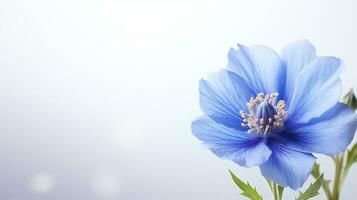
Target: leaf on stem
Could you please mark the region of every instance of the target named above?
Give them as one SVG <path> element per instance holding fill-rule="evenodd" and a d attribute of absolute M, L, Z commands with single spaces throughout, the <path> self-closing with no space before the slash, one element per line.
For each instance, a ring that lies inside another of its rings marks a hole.
<path fill-rule="evenodd" d="M 354 144 L 352 148 L 350 149 L 352 150 L 348 150 L 347 153 L 347 158 L 346 162 L 345 171 L 347 172 L 352 165 L 353 164 L 357 162 L 357 143 L 355 144 Z"/>
<path fill-rule="evenodd" d="M 311 173 L 312 176 L 316 179 L 320 177 L 321 175 L 320 169 L 320 165 L 319 164 L 315 162 L 313 168 L 312 172 Z M 329 180 L 324 179 L 323 181 L 323 185 L 326 185 L 328 187 L 331 181 Z"/>
<path fill-rule="evenodd" d="M 314 183 L 310 184 L 310 185 L 304 192 L 300 192 L 299 198 L 298 196 L 296 199 L 297 200 L 307 200 L 313 197 L 318 195 L 320 193 L 318 192 L 322 185 L 324 179 L 322 174 L 316 179 Z"/>
<path fill-rule="evenodd" d="M 355 110 L 357 109 L 357 100 L 353 90 L 352 88 L 345 96 L 344 95 L 342 99 L 343 103 L 344 103 L 351 107 Z"/>
<path fill-rule="evenodd" d="M 319 164 L 315 162 L 313 168 L 312 172 L 311 173 L 314 178 L 318 178 L 320 175 L 320 165 Z"/>
<path fill-rule="evenodd" d="M 238 178 L 234 173 L 229 170 L 230 174 L 232 178 L 235 183 L 242 191 L 240 194 L 250 199 L 251 200 L 263 200 L 262 196 L 258 193 L 255 187 L 254 188 L 248 183 L 249 182 L 245 183 Z"/>

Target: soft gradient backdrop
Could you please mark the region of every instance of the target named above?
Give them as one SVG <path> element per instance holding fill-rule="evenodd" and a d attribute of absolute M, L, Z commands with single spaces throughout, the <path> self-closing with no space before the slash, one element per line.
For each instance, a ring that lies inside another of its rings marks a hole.
<path fill-rule="evenodd" d="M 310 40 L 317 48 L 319 55 L 334 55 L 344 59 L 346 68 L 343 78 L 345 92 L 352 86 L 357 87 L 357 2 L 352 0 L 298 0 L 294 1 L 276 0 L 271 1 L 241 0 L 222 1 L 218 0 L 143 1 L 77 0 L 0 0 L 0 199 L 5 200 L 224 200 L 243 199 L 228 175 L 228 169 L 257 186 L 267 200 L 271 199 L 268 187 L 257 168 L 246 169 L 218 158 L 202 147 L 199 142 L 191 133 L 190 124 L 193 119 L 201 114 L 198 103 L 198 79 L 226 66 L 228 49 L 238 43 L 247 44 L 264 44 L 279 50 L 290 42 L 304 38 Z M 357 167 L 353 167 L 344 185 L 342 199 L 357 199 L 356 181 L 357 177 Z M 323 170 L 331 177 L 334 163 L 328 158 L 322 157 Z M 293 199 L 294 192 L 286 191 L 286 199 Z M 324 200 L 324 195 L 315 199 Z"/>

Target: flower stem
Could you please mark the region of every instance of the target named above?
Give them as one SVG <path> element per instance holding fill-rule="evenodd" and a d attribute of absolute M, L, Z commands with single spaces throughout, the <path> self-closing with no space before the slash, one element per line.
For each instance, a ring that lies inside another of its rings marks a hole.
<path fill-rule="evenodd" d="M 343 167 L 344 159 L 344 154 L 340 154 L 342 155 L 338 155 L 334 158 L 336 167 L 335 172 L 334 182 L 332 194 L 331 200 L 339 200 L 339 199 L 341 180 L 342 177 L 341 176 Z"/>
<path fill-rule="evenodd" d="M 274 200 L 279 200 L 278 189 L 276 188 L 278 188 L 276 183 L 273 183 L 273 190 Z"/>
<path fill-rule="evenodd" d="M 332 198 L 331 192 L 330 191 L 329 184 L 324 181 L 322 185 L 322 187 L 326 195 L 328 200 L 331 200 Z"/>

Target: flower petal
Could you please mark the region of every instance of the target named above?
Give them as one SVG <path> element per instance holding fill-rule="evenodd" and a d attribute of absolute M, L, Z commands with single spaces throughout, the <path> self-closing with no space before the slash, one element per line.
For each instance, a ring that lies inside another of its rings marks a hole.
<path fill-rule="evenodd" d="M 357 121 L 356 116 L 353 109 L 346 105 L 342 103 L 338 103 L 332 108 L 321 116 L 322 117 L 317 118 L 306 124 L 287 124 L 287 131 L 281 136 L 289 138 L 288 144 L 293 148 L 297 150 L 315 153 L 322 153 L 328 155 L 334 155 L 343 152 L 353 139 L 357 126 Z"/>
<path fill-rule="evenodd" d="M 286 148 L 280 144 L 273 142 L 275 143 L 268 146 L 272 149 L 272 153 L 268 161 L 261 165 L 260 164 L 260 169 L 263 176 L 268 179 L 273 181 L 278 184 L 282 186 L 288 186 L 293 189 L 296 190 L 302 186 L 308 177 L 311 171 L 316 158 L 312 154 L 299 152 L 292 150 Z"/>
<path fill-rule="evenodd" d="M 241 132 L 234 129 L 229 128 L 215 122 L 211 119 L 207 117 L 202 117 L 192 122 L 192 131 L 195 136 L 206 144 L 207 144 L 211 151 L 218 156 L 225 159 L 231 160 L 242 166 L 246 167 L 250 167 L 259 165 L 265 162 L 269 157 L 271 153 L 270 149 L 265 145 L 263 138 L 248 134 L 247 132 Z"/>
<path fill-rule="evenodd" d="M 341 91 L 341 81 L 339 77 L 341 69 L 341 62 L 339 59 L 332 57 L 318 57 L 308 64 L 299 74 L 296 80 L 296 85 L 290 102 L 287 102 L 287 111 L 289 119 L 298 123 L 304 123 L 315 117 L 318 117 L 336 104 L 339 98 Z"/>
<path fill-rule="evenodd" d="M 213 74 L 208 81 L 204 80 L 200 80 L 200 106 L 203 112 L 218 123 L 220 123 L 226 126 L 234 128 L 241 130 L 245 130 L 247 129 L 241 126 L 242 120 L 240 114 L 240 110 L 246 110 L 246 103 L 255 95 L 250 88 L 242 78 L 235 74 L 225 70 L 223 70 L 218 73 Z"/>
<path fill-rule="evenodd" d="M 292 95 L 295 84 L 296 79 L 299 72 L 316 57 L 316 50 L 315 48 L 309 41 L 305 40 L 299 40 L 293 43 L 292 43 L 283 49 L 281 56 L 282 61 L 284 65 L 285 67 L 286 65 L 286 79 L 285 96 L 285 100 L 289 101 Z"/>
<path fill-rule="evenodd" d="M 277 92 L 283 92 L 285 85 L 285 69 L 283 66 L 279 56 L 275 51 L 267 47 L 263 46 L 256 46 L 246 47 L 242 45 L 239 45 L 239 50 L 231 49 L 228 54 L 229 61 L 228 65 L 228 69 L 236 73 L 249 83 L 252 88 L 256 94 L 260 92 L 268 93 Z"/>

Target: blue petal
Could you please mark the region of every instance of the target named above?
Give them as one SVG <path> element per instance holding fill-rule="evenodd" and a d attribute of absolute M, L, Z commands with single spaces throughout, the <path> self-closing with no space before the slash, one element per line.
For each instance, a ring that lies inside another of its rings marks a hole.
<path fill-rule="evenodd" d="M 220 124 L 215 123 L 214 121 L 207 117 L 202 117 L 192 122 L 192 131 L 195 136 L 206 144 L 207 144 L 211 151 L 218 156 L 224 159 L 231 160 L 242 166 L 246 167 L 250 167 L 259 165 L 265 162 L 269 157 L 271 153 L 270 149 L 265 145 L 263 138 L 250 134 L 226 127 Z"/>
<path fill-rule="evenodd" d="M 283 63 L 286 67 L 286 79 L 285 96 L 285 100 L 289 101 L 292 95 L 295 84 L 296 79 L 299 72 L 316 57 L 316 50 L 314 46 L 309 42 L 306 40 L 299 40 L 289 45 L 283 49 L 281 57 Z"/>
<path fill-rule="evenodd" d="M 284 137 L 289 138 L 289 145 L 293 148 L 297 150 L 315 153 L 322 153 L 328 155 L 334 155 L 343 152 L 353 139 L 357 126 L 357 121 L 356 116 L 352 108 L 342 103 L 338 103 L 332 108 L 321 116 L 322 117 L 317 118 L 306 124 L 288 124 L 287 131 L 281 135 Z"/>
<path fill-rule="evenodd" d="M 272 149 L 272 153 L 268 161 L 260 166 L 261 174 L 266 178 L 273 181 L 278 184 L 282 186 L 288 186 L 293 189 L 296 190 L 302 186 L 308 177 L 311 171 L 316 158 L 312 154 L 300 152 L 288 149 L 280 144 L 276 143 L 268 146 Z"/>
<path fill-rule="evenodd" d="M 289 119 L 298 123 L 303 123 L 307 122 L 311 119 L 320 116 L 336 104 L 339 98 L 341 91 L 341 82 L 339 75 L 342 68 L 340 59 L 332 57 L 318 57 L 308 64 L 299 74 L 296 80 L 296 84 L 291 101 L 287 102 L 287 111 Z"/>
<path fill-rule="evenodd" d="M 225 70 L 223 70 L 218 73 L 213 74 L 208 81 L 204 80 L 200 80 L 200 106 L 203 112 L 217 122 L 222 124 L 226 126 L 242 130 L 246 130 L 247 129 L 241 126 L 242 120 L 240 114 L 240 110 L 246 110 L 246 103 L 255 95 L 250 88 L 242 78 L 235 74 Z"/>
<path fill-rule="evenodd" d="M 239 45 L 239 50 L 231 49 L 228 54 L 229 61 L 228 65 L 228 69 L 236 73 L 249 83 L 251 87 L 254 91 L 256 93 L 262 92 L 267 93 L 278 92 L 282 93 L 284 89 L 285 85 L 285 69 L 282 63 L 278 54 L 273 50 L 267 47 L 263 46 L 258 46 L 246 47 L 242 45 Z"/>

